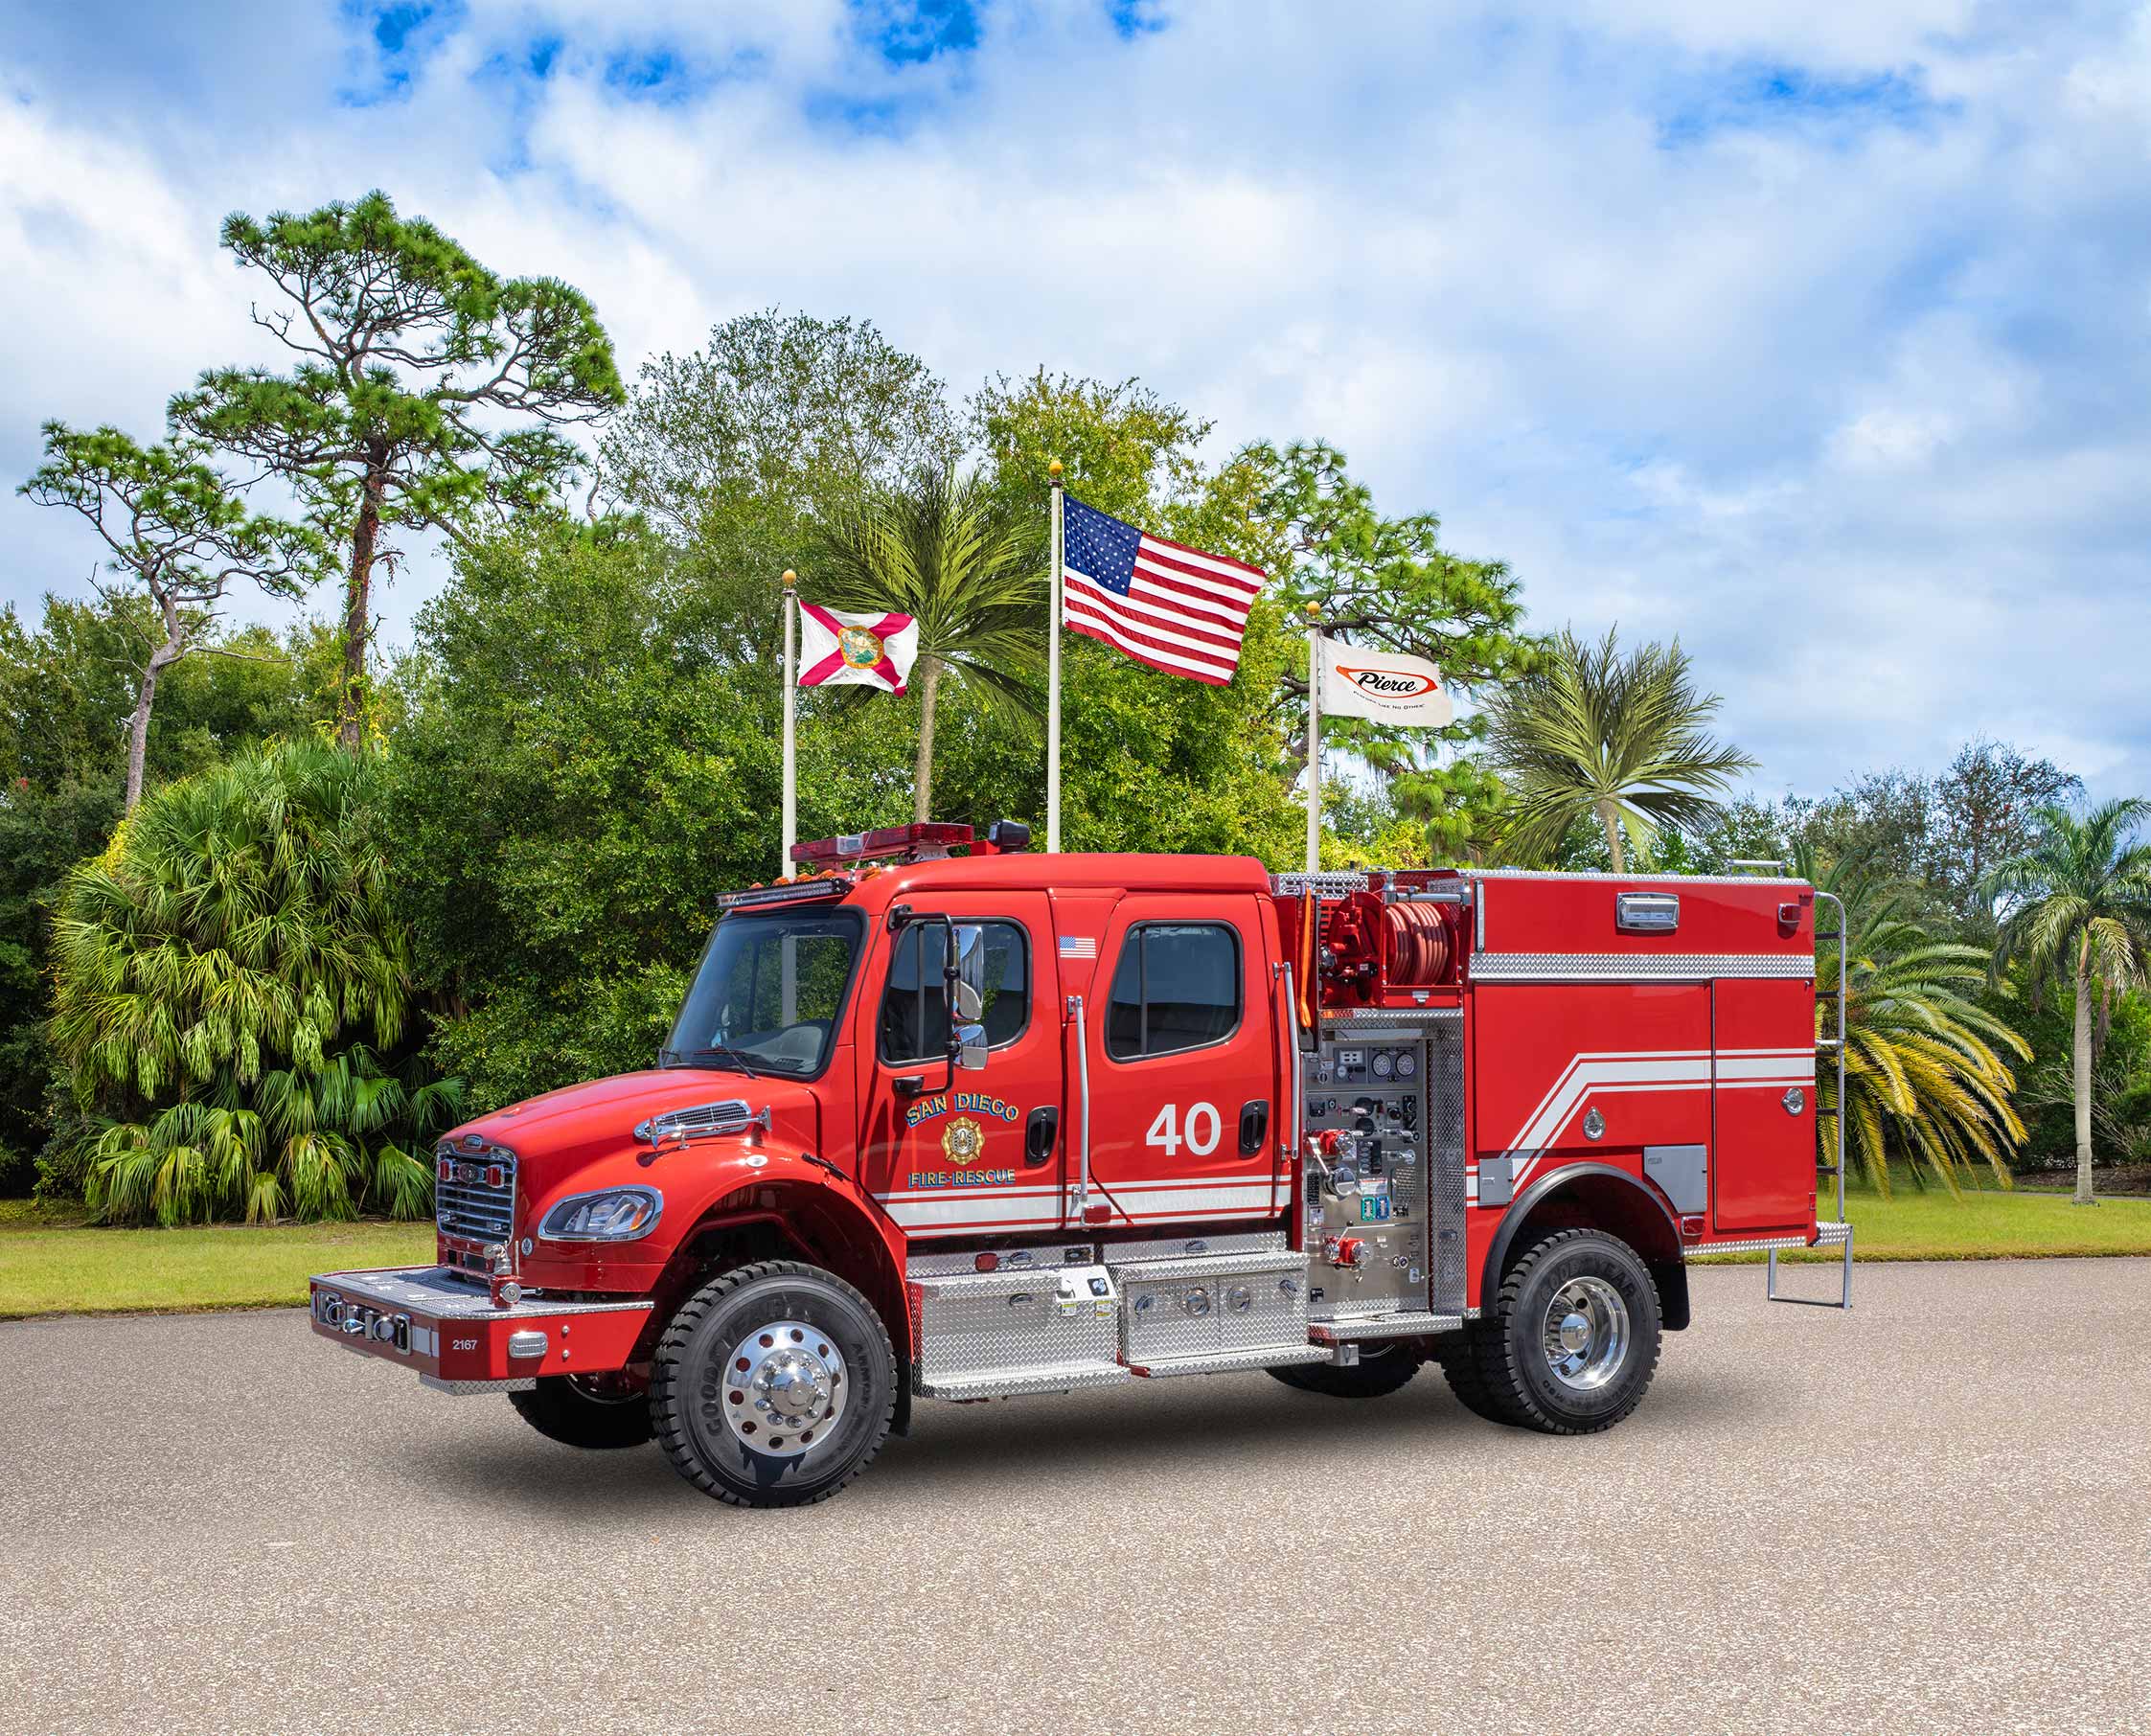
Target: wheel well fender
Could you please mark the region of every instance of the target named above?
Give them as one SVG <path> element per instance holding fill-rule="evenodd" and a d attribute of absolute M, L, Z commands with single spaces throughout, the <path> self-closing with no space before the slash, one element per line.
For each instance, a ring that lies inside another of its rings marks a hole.
<path fill-rule="evenodd" d="M 694 1211 L 690 1228 L 679 1239 L 667 1265 L 659 1312 L 666 1316 L 712 1266 L 769 1257 L 796 1258 L 835 1273 L 861 1291 L 882 1318 L 901 1368 L 911 1356 L 903 1233 L 852 1178 L 802 1156 L 763 1152 L 767 1161 L 747 1175 L 726 1174 Z"/>
<path fill-rule="evenodd" d="M 1631 1246 L 1650 1270 L 1659 1292 L 1664 1329 L 1681 1331 L 1690 1322 L 1687 1276 L 1677 1222 L 1664 1204 L 1635 1175 L 1604 1163 L 1575 1163 L 1555 1168 L 1532 1183 L 1510 1206 L 1497 1230 L 1482 1269 L 1482 1296 L 1494 1296 L 1511 1266 L 1540 1239 L 1536 1233 L 1567 1228 L 1592 1228 L 1615 1236 Z"/>

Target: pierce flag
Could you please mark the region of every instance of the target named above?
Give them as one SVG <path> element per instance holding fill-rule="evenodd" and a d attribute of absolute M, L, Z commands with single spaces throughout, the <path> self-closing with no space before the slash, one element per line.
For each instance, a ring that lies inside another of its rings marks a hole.
<path fill-rule="evenodd" d="M 801 638 L 799 686 L 865 685 L 902 696 L 918 650 L 917 619 L 906 614 L 843 611 L 799 603 Z"/>
<path fill-rule="evenodd" d="M 1453 720 L 1453 708 L 1434 664 L 1422 658 L 1346 644 L 1317 635 L 1315 640 L 1322 666 L 1320 708 L 1323 715 L 1353 717 L 1404 727 L 1442 727 Z"/>

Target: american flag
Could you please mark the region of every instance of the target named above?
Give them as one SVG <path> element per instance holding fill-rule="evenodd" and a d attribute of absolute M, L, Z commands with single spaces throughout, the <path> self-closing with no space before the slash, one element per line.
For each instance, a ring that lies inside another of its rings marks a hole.
<path fill-rule="evenodd" d="M 1064 495 L 1064 622 L 1069 629 L 1101 641 L 1156 669 L 1216 685 L 1229 684 L 1235 671 L 1249 611 L 1266 575 L 1251 565 L 1146 535 L 1134 527 Z"/>

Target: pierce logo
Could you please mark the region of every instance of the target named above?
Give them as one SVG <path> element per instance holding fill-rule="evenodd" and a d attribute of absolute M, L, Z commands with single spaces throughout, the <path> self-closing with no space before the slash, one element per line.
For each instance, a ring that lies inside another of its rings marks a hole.
<path fill-rule="evenodd" d="M 1338 664 L 1337 672 L 1352 682 L 1360 691 L 1377 697 L 1398 698 L 1416 698 L 1439 691 L 1438 682 L 1429 676 L 1402 672 L 1368 669 L 1357 669 Z"/>

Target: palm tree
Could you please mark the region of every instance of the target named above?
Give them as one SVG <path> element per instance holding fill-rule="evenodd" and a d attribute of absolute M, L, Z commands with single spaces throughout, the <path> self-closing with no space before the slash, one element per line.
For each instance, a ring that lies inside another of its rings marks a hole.
<path fill-rule="evenodd" d="M 2038 811 L 2039 838 L 2030 849 L 1997 866 L 1984 884 L 1987 896 L 2006 901 L 1995 959 L 1997 966 L 2019 957 L 2038 975 L 2066 981 L 2074 994 L 2072 1061 L 2077 1168 L 2074 1203 L 2095 1204 L 2093 1189 L 2093 1003 L 2095 990 L 2117 992 L 2144 982 L 2151 950 L 2151 843 L 2138 842 L 2135 831 L 2151 812 L 2151 801 L 2133 799 L 2107 802 L 2080 818 L 2065 807 L 2049 806 Z"/>
<path fill-rule="evenodd" d="M 1836 981 L 1839 945 L 1843 945 L 1846 981 L 1845 1129 L 1850 1156 L 1878 1193 L 1889 1193 L 1888 1160 L 1892 1149 L 1911 1160 L 1915 1180 L 1924 1168 L 1955 1195 L 1973 1161 L 1983 1161 L 2003 1188 L 2012 1184 L 2006 1157 L 2026 1132 L 2013 1102 L 2016 1077 L 1999 1050 L 2030 1059 L 2025 1039 L 1970 997 L 1987 978 L 1987 954 L 1979 948 L 1937 940 L 1913 918 L 1911 890 L 1875 878 L 1861 861 L 1839 861 L 1820 871 L 1813 852 L 1804 845 L 1796 848 L 1796 871 L 1844 902 L 1844 941 L 1817 943 L 1817 981 Z M 1819 1095 L 1824 1109 L 1837 1108 L 1835 1067 L 1821 1069 Z"/>
<path fill-rule="evenodd" d="M 915 818 L 929 819 L 936 703 L 944 674 L 953 674 L 989 703 L 1027 714 L 1036 710 L 1035 684 L 1045 644 L 1047 595 L 1040 539 L 1001 507 L 979 477 L 959 478 L 931 466 L 917 472 L 907 489 L 877 492 L 856 508 L 839 511 L 822 527 L 812 587 L 816 599 L 835 607 L 894 610 L 917 618 L 920 647 L 914 672 L 922 702 L 915 771 Z"/>
<path fill-rule="evenodd" d="M 1514 803 L 1503 833 L 1507 844 L 1539 858 L 1550 855 L 1577 817 L 1594 813 L 1605 833 L 1614 872 L 1626 872 L 1623 823 L 1640 849 L 1648 853 L 1659 825 L 1703 825 L 1720 811 L 1714 796 L 1757 762 L 1708 736 L 1705 727 L 1721 700 L 1695 689 L 1688 657 L 1679 645 L 1645 644 L 1625 657 L 1616 650 L 1614 629 L 1589 645 L 1566 629 L 1555 639 L 1545 666 L 1497 692 L 1489 708 L 1490 759 L 1509 784 Z"/>
<path fill-rule="evenodd" d="M 56 926 L 54 1042 L 98 1131 L 89 1151 L 85 1195 L 104 1218 L 170 1223 L 222 1216 L 347 1218 L 369 1206 L 404 1218 L 425 1215 L 432 1192 L 426 1135 L 456 1116 L 460 1081 L 423 1082 L 415 1063 L 395 1070 L 378 1053 L 403 1046 L 411 1010 L 410 935 L 390 905 L 387 853 L 374 826 L 380 762 L 308 742 L 278 745 L 150 793 L 105 852 L 68 877 Z"/>

